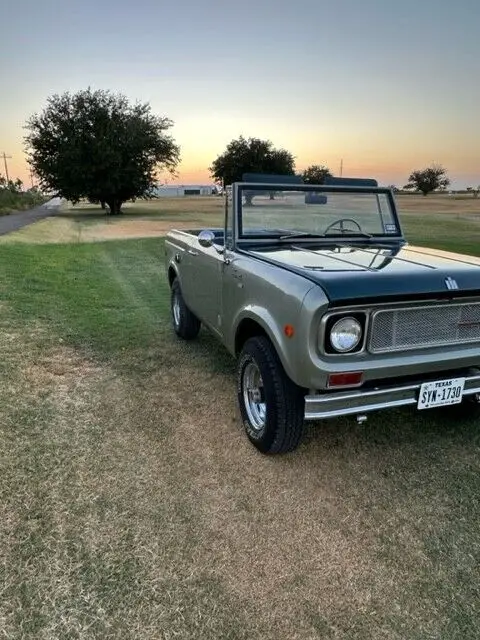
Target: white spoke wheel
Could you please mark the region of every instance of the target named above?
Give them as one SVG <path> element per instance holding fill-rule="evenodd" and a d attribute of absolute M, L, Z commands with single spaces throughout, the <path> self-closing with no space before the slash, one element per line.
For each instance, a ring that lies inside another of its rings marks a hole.
<path fill-rule="evenodd" d="M 270 340 L 264 336 L 257 336 L 247 340 L 239 356 L 237 376 L 237 392 L 240 410 L 245 430 L 249 439 L 261 452 L 269 454 L 278 453 L 285 453 L 296 448 L 301 441 L 304 430 L 304 399 L 305 391 L 296 385 L 287 375 Z"/>
<path fill-rule="evenodd" d="M 173 310 L 173 319 L 175 327 L 179 327 L 181 320 L 181 313 L 179 295 L 178 291 L 173 292 L 172 312 Z"/>
<path fill-rule="evenodd" d="M 198 335 L 201 324 L 197 317 L 191 312 L 185 304 L 178 279 L 176 279 L 172 282 L 170 304 L 171 310 L 172 322 L 175 333 L 180 337 L 186 340 L 194 339 Z"/>
<path fill-rule="evenodd" d="M 266 416 L 266 406 L 264 394 L 263 381 L 258 367 L 255 362 L 249 362 L 243 370 L 243 399 L 250 423 L 253 429 L 258 431 L 264 428 Z"/>

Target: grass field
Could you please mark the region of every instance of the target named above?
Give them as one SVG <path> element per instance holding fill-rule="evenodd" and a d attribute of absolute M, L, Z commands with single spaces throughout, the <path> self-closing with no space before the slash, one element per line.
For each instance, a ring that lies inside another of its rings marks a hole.
<path fill-rule="evenodd" d="M 480 635 L 480 441 L 478 424 L 453 422 L 443 414 L 404 410 L 371 417 L 365 425 L 342 419 L 309 426 L 306 440 L 293 455 L 271 458 L 262 456 L 248 443 L 239 423 L 235 397 L 235 363 L 204 330 L 193 344 L 175 340 L 170 327 L 163 259 L 163 240 L 159 236 L 172 226 L 212 226 L 221 220 L 221 200 L 207 198 L 131 205 L 120 220 L 105 219 L 96 209 L 74 209 L 0 240 L 0 385 L 0 637 L 43 639 L 139 638 L 144 639 L 324 639 L 477 639 Z M 450 200 L 448 205 L 419 197 L 420 214 L 412 197 L 399 201 L 410 242 L 480 254 L 477 201 Z"/>

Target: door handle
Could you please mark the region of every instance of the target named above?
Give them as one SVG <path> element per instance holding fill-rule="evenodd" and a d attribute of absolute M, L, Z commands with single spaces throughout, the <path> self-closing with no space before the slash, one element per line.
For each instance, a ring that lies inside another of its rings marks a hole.
<path fill-rule="evenodd" d="M 191 249 L 189 249 L 187 250 L 188 254 L 189 254 L 193 256 L 198 256 L 198 252 Z"/>

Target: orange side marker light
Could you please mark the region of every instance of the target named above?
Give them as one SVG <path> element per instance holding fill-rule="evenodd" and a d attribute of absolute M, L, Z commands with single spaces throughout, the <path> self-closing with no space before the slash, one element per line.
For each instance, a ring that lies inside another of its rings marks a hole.
<path fill-rule="evenodd" d="M 284 326 L 284 331 L 285 335 L 289 338 L 293 337 L 293 336 L 295 332 L 293 325 L 288 324 Z"/>

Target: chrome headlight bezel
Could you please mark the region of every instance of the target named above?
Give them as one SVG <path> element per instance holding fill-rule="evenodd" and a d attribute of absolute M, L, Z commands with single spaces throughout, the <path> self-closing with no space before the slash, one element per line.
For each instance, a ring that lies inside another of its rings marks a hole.
<path fill-rule="evenodd" d="M 367 313 L 354 311 L 350 312 L 337 312 L 329 313 L 322 319 L 320 330 L 320 352 L 326 355 L 340 356 L 358 353 L 364 350 L 366 337 Z M 338 348 L 340 346 L 334 338 L 332 341 L 332 332 L 335 328 L 339 329 L 345 321 L 352 323 L 357 327 L 357 339 L 344 349 Z"/>
<path fill-rule="evenodd" d="M 347 353 L 353 351 L 360 344 L 362 337 L 362 328 L 360 322 L 355 318 L 351 316 L 346 316 L 336 321 L 329 333 L 329 341 L 334 350 L 338 353 Z"/>

